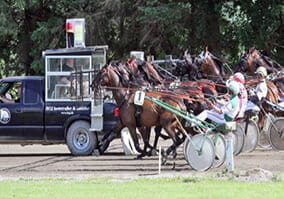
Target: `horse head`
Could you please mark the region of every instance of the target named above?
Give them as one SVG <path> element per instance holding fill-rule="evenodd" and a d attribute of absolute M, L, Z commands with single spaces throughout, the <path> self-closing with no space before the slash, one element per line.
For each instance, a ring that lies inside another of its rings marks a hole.
<path fill-rule="evenodd" d="M 181 78 L 186 75 L 188 75 L 188 79 L 191 80 L 196 80 L 202 77 L 201 76 L 199 73 L 199 71 L 197 65 L 193 62 L 193 58 L 186 50 L 182 58 L 183 60 L 176 62 L 176 66 L 174 72 L 173 70 L 173 74 L 176 76 L 178 76 Z"/>
<path fill-rule="evenodd" d="M 102 74 L 106 72 L 105 71 L 108 65 L 106 65 L 102 67 L 100 71 L 97 72 L 97 74 L 95 74 L 94 78 L 90 86 L 95 93 L 99 90 L 99 86 L 101 85 L 102 78 Z"/>
<path fill-rule="evenodd" d="M 203 76 L 204 77 L 209 79 L 214 80 L 222 79 L 223 71 L 222 66 L 223 62 L 218 58 L 209 52 L 207 48 L 205 48 L 194 60 L 194 64 L 196 64 L 199 68 Z"/>
<path fill-rule="evenodd" d="M 97 90 L 98 92 L 99 86 L 118 86 L 120 81 L 119 76 L 117 73 L 117 72 L 113 66 L 109 65 L 105 65 L 105 66 L 101 68 L 101 69 L 96 75 L 93 81 L 92 82 L 91 87 L 95 93 Z"/>
<path fill-rule="evenodd" d="M 254 47 L 252 47 L 243 55 L 242 56 L 239 62 L 237 63 L 235 68 L 236 68 L 235 72 L 245 72 L 250 75 L 253 75 L 257 68 L 257 67 L 262 66 L 263 66 L 267 69 L 268 73 L 277 72 L 279 71 L 276 69 L 282 69 L 283 67 L 275 61 L 266 56 L 261 53 Z"/>
<path fill-rule="evenodd" d="M 249 67 L 248 64 L 248 54 L 246 53 L 242 55 L 240 59 L 237 63 L 234 68 L 235 68 L 234 73 L 239 72 L 245 73 L 247 72 Z"/>
<path fill-rule="evenodd" d="M 130 71 L 133 75 L 137 75 L 138 71 L 138 65 L 137 60 L 135 56 L 132 56 L 126 63 L 125 65 Z"/>

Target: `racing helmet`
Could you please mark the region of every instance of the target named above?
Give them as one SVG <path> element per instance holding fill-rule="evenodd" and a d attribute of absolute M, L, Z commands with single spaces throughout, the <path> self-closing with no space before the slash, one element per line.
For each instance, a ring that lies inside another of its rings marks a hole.
<path fill-rule="evenodd" d="M 259 66 L 261 67 L 258 67 L 255 73 L 258 74 L 260 74 L 264 77 L 268 76 L 267 75 L 267 71 L 265 67 L 263 66 Z"/>
<path fill-rule="evenodd" d="M 234 80 L 242 84 L 245 84 L 245 78 L 243 74 L 239 72 L 238 72 L 234 74 L 233 77 Z"/>
<path fill-rule="evenodd" d="M 240 92 L 240 87 L 239 83 L 233 80 L 227 80 L 226 85 L 226 87 L 230 89 L 233 93 L 233 94 L 238 95 Z"/>

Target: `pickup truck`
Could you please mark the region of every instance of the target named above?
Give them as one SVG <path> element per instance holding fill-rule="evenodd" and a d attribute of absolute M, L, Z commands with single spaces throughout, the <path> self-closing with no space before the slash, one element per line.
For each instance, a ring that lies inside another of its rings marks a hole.
<path fill-rule="evenodd" d="M 103 103 L 103 130 L 99 132 L 90 131 L 91 119 L 91 101 L 74 100 L 66 101 L 45 101 L 45 78 L 37 76 L 27 76 L 25 77 L 12 77 L 0 80 L 0 96 L 7 99 L 6 103 L 2 101 L 0 103 L 0 143 L 23 144 L 23 145 L 32 144 L 57 144 L 66 143 L 72 154 L 77 155 L 86 155 L 91 154 L 98 144 L 100 137 L 105 133 L 110 130 L 116 125 L 117 117 L 114 115 L 116 106 L 114 103 Z M 21 86 L 18 93 L 14 86 Z"/>

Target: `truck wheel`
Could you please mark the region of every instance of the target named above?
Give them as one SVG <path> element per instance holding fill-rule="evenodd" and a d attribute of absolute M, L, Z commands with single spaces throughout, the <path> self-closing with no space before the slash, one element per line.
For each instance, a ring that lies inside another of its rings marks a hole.
<path fill-rule="evenodd" d="M 67 145 L 70 151 L 73 155 L 88 155 L 92 153 L 93 151 L 97 146 L 97 138 L 95 134 L 95 133 L 89 131 L 90 127 L 89 123 L 85 121 L 76 121 L 70 126 L 68 130 L 66 139 Z"/>

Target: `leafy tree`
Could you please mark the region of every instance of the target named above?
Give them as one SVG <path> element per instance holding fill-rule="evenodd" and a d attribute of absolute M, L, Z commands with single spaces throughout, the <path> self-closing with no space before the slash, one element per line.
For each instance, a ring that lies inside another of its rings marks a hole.
<path fill-rule="evenodd" d="M 109 45 L 109 59 L 122 59 L 128 57 L 131 50 L 141 50 L 158 58 L 163 58 L 165 54 L 181 55 L 187 48 L 191 54 L 199 54 L 206 44 L 212 53 L 223 58 L 232 66 L 248 48 L 255 46 L 263 51 L 283 65 L 284 61 L 283 20 L 284 6 L 281 0 L 253 0 L 245 1 L 237 0 L 233 1 L 199 0 L 139 0 L 135 1 L 127 0 L 26 0 L 0 0 L 0 77 L 12 75 L 31 74 L 43 74 L 44 70 L 41 55 L 45 49 L 65 47 L 65 19 L 70 18 L 86 18 L 86 45 Z"/>

